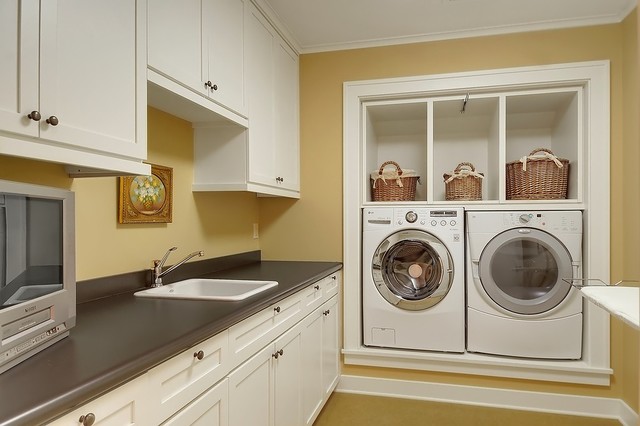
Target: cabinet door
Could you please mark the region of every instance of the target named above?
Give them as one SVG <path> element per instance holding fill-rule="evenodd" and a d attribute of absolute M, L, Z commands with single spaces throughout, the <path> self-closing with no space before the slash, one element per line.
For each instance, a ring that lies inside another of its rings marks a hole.
<path fill-rule="evenodd" d="M 273 376 L 271 372 L 272 356 L 274 352 L 274 345 L 270 344 L 247 361 L 229 375 L 229 426 L 273 426 L 272 416 L 273 412 Z"/>
<path fill-rule="evenodd" d="M 249 127 L 248 131 L 249 147 L 249 181 L 272 186 L 276 184 L 274 137 L 273 84 L 274 79 L 273 56 L 274 35 L 269 24 L 255 7 L 250 4 L 246 26 L 247 43 L 246 47 L 248 112 L 249 116 Z"/>
<path fill-rule="evenodd" d="M 281 38 L 277 37 L 274 49 L 274 65 L 275 69 L 274 76 L 274 124 L 276 161 L 275 172 L 280 179 L 277 183 L 282 187 L 296 191 L 300 190 L 299 177 L 299 107 L 299 96 L 298 57 Z"/>
<path fill-rule="evenodd" d="M 40 110 L 42 117 L 40 124 L 40 138 L 71 145 L 88 150 L 95 150 L 140 159 L 146 158 L 146 47 L 144 36 L 146 29 L 146 1 L 114 0 L 106 2 L 95 0 L 75 0 L 55 1 L 41 1 L 40 20 Z"/>
<path fill-rule="evenodd" d="M 303 328 L 302 332 L 303 372 L 303 383 L 302 387 L 303 407 L 303 425 L 312 425 L 317 416 L 322 408 L 325 395 L 323 384 L 323 373 L 322 369 L 323 349 L 324 340 L 322 331 L 324 320 L 321 308 L 318 308 L 302 322 Z"/>
<path fill-rule="evenodd" d="M 244 85 L 244 29 L 245 5 L 244 0 L 204 0 L 203 5 L 203 73 L 211 83 L 208 87 L 210 97 L 218 103 L 238 113 L 246 115 L 246 107 Z"/>
<path fill-rule="evenodd" d="M 32 136 L 37 136 L 39 127 L 37 121 L 28 119 L 27 115 L 32 111 L 38 111 L 38 33 L 39 8 L 37 0 L 2 0 L 0 4 L 0 59 L 0 115 L 0 129 L 15 133 Z"/>
<path fill-rule="evenodd" d="M 207 80 L 203 74 L 202 48 L 202 10 L 204 6 L 201 0 L 185 0 L 181 1 L 169 0 L 149 0 L 148 11 L 148 67 L 205 96 L 209 92 L 203 83 Z"/>
<path fill-rule="evenodd" d="M 197 398 L 177 414 L 162 424 L 164 426 L 228 426 L 228 380 L 225 379 L 220 382 Z"/>
<path fill-rule="evenodd" d="M 273 382 L 274 386 L 274 403 L 275 425 L 280 426 L 297 426 L 302 424 L 302 397 L 301 393 L 302 387 L 302 353 L 301 326 L 295 326 L 275 341 L 274 363 L 274 378 Z"/>
<path fill-rule="evenodd" d="M 334 296 L 321 308 L 323 315 L 322 338 L 322 381 L 325 397 L 328 398 L 335 388 L 338 382 L 340 374 L 340 353 L 339 330 L 340 319 L 339 311 L 338 296 Z"/>
<path fill-rule="evenodd" d="M 146 397 L 150 391 L 147 384 L 145 374 L 96 399 L 52 422 L 50 426 L 79 426 L 86 418 L 87 424 L 93 424 L 97 426 L 146 425 L 153 423 L 149 418 L 150 410 Z M 93 418 L 95 423 L 87 423 Z"/>

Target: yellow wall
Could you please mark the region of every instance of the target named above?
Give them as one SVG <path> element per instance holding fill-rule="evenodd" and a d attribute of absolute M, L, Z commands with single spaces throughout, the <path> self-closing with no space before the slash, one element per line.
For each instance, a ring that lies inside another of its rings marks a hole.
<path fill-rule="evenodd" d="M 636 20 L 633 13 L 623 24 L 404 45 L 301 55 L 301 131 L 302 199 L 297 203 L 278 200 L 260 200 L 260 217 L 262 226 L 269 225 L 261 245 L 266 257 L 287 259 L 341 259 L 342 161 L 342 83 L 347 81 L 571 62 L 608 59 L 611 63 L 611 141 L 612 183 L 611 204 L 612 229 L 611 254 L 612 278 L 637 278 L 638 271 L 636 243 L 640 233 L 636 224 L 638 198 L 637 175 L 630 181 L 623 177 L 623 171 L 629 168 L 634 175 L 638 158 L 637 132 L 630 127 L 637 125 L 637 109 L 634 105 L 636 91 L 628 93 L 626 85 L 636 87 L 636 66 L 630 63 L 637 59 L 635 38 Z M 347 366 L 342 370 L 347 374 L 472 385 L 622 398 L 637 411 L 638 393 L 637 336 L 619 321 L 612 321 L 612 366 L 615 371 L 610 387 L 589 386 L 436 373 Z M 306 247 L 302 249 L 300 241 L 305 241 Z"/>
<path fill-rule="evenodd" d="M 258 222 L 258 204 L 255 194 L 245 193 L 192 193 L 191 187 L 193 176 L 193 148 L 191 123 L 149 107 L 148 112 L 148 162 L 173 168 L 173 221 L 169 224 L 118 224 L 118 180 L 114 177 L 68 179 L 62 166 L 0 156 L 0 178 L 61 187 L 73 190 L 76 195 L 76 241 L 77 279 L 82 280 L 151 268 L 152 259 L 161 257 L 170 246 L 177 246 L 178 250 L 168 259 L 167 264 L 175 263 L 184 255 L 196 250 L 204 250 L 207 258 L 259 249 L 259 240 L 252 239 L 252 225 Z"/>

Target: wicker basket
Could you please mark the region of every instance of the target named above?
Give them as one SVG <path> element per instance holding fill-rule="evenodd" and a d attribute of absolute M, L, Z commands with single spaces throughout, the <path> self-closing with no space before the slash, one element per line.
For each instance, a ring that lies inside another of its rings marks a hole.
<path fill-rule="evenodd" d="M 372 201 L 412 201 L 415 199 L 416 185 L 419 178 L 413 171 L 409 170 L 403 171 L 397 163 L 393 161 L 386 161 L 380 167 L 378 171 L 371 173 Z M 383 170 L 390 165 L 396 166 L 394 170 Z"/>
<path fill-rule="evenodd" d="M 539 148 L 534 150 L 526 157 L 506 164 L 506 198 L 512 200 L 562 199 L 567 198 L 567 194 L 569 167 L 569 160 L 556 157 L 549 149 Z M 534 155 L 542 152 L 544 155 Z"/>
<path fill-rule="evenodd" d="M 459 163 L 452 173 L 445 173 L 443 176 L 445 183 L 445 196 L 447 201 L 469 201 L 482 199 L 482 182 L 484 175 L 476 172 L 473 164 L 468 162 Z"/>

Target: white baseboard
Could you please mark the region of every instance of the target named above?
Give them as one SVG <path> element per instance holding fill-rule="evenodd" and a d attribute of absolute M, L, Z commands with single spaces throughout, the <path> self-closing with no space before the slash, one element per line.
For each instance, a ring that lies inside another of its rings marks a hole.
<path fill-rule="evenodd" d="M 638 422 L 638 415 L 623 401 L 619 399 L 514 390 L 401 380 L 346 375 L 342 375 L 336 391 L 341 392 L 452 403 L 562 414 L 601 418 L 618 419 L 624 426 L 636 426 Z"/>

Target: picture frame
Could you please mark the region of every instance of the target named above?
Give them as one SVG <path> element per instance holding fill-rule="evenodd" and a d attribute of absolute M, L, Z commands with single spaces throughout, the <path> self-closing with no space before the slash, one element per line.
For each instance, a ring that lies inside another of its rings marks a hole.
<path fill-rule="evenodd" d="M 151 164 L 151 175 L 125 176 L 119 177 L 119 190 L 118 223 L 123 224 L 146 223 L 172 223 L 173 168 Z"/>

